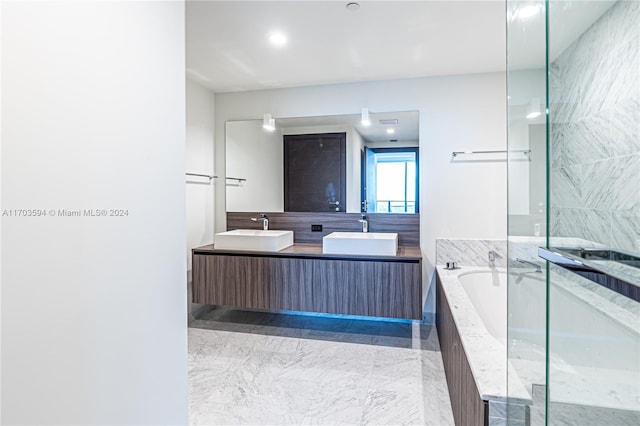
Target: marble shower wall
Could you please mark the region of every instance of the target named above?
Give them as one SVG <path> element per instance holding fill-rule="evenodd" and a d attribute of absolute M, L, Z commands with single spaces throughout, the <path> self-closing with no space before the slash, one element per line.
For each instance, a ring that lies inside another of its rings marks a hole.
<path fill-rule="evenodd" d="M 619 1 L 572 44 L 550 66 L 549 89 L 551 133 L 550 148 L 550 236 L 581 238 L 635 253 L 640 253 L 640 1 Z M 553 44 L 553 28 L 549 29 Z"/>

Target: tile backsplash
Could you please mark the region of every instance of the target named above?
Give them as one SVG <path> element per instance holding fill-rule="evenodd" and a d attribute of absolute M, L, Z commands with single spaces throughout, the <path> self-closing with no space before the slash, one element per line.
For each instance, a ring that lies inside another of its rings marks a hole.
<path fill-rule="evenodd" d="M 493 250 L 500 256 L 495 262 L 495 266 L 500 267 L 506 267 L 507 263 L 507 244 L 506 240 L 455 239 L 436 239 L 436 265 L 443 265 L 447 262 L 455 262 L 459 265 L 476 266 L 489 266 L 488 253 Z"/>
<path fill-rule="evenodd" d="M 269 228 L 275 230 L 293 230 L 295 243 L 305 243 L 322 244 L 322 237 L 333 232 L 362 232 L 362 225 L 359 221 L 361 213 L 294 212 L 293 212 L 263 212 L 268 214 L 269 220 Z M 367 213 L 369 232 L 398 232 L 399 246 L 420 246 L 420 214 L 413 214 Z M 253 222 L 250 217 L 258 217 L 261 212 L 227 212 L 227 230 L 240 229 L 262 229 L 262 222 Z M 312 230 L 312 225 L 320 225 L 322 230 L 317 232 Z"/>

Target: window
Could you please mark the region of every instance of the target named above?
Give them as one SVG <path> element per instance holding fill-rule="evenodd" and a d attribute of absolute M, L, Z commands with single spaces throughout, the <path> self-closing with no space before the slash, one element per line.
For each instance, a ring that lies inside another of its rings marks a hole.
<path fill-rule="evenodd" d="M 363 190 L 363 211 L 383 213 L 418 213 L 418 148 L 379 148 L 375 149 L 365 148 L 366 164 L 363 168 L 366 174 L 365 183 Z"/>

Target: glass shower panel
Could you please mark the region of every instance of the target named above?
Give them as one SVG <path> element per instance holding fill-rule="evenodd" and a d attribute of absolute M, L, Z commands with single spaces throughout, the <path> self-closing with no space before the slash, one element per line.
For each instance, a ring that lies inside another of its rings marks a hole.
<path fill-rule="evenodd" d="M 549 309 L 549 353 L 548 376 L 549 396 L 547 412 L 549 425 L 640 425 L 640 303 L 551 263 L 550 268 Z"/>
<path fill-rule="evenodd" d="M 640 3 L 636 1 L 569 1 L 549 0 L 548 8 L 549 178 L 549 233 L 548 250 L 540 252 L 549 260 L 547 339 L 547 425 L 640 425 L 640 242 Z"/>
<path fill-rule="evenodd" d="M 508 112 L 508 275 L 507 298 L 508 307 L 507 330 L 507 423 L 512 424 L 543 424 L 545 411 L 545 378 L 546 273 L 543 261 L 538 257 L 537 248 L 546 244 L 547 221 L 546 161 L 547 157 L 546 74 L 546 40 L 545 1 L 507 0 L 507 76 Z M 494 416 L 490 409 L 490 420 Z"/>

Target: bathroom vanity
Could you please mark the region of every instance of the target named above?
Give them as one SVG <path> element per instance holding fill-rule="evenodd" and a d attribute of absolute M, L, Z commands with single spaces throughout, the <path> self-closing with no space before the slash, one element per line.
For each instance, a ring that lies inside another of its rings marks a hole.
<path fill-rule="evenodd" d="M 419 247 L 401 246 L 395 256 L 375 256 L 323 254 L 321 244 L 296 244 L 277 252 L 217 249 L 213 244 L 193 249 L 193 299 L 195 303 L 270 310 L 291 310 L 324 313 L 411 319 L 421 319 L 422 313 L 421 253 Z"/>

